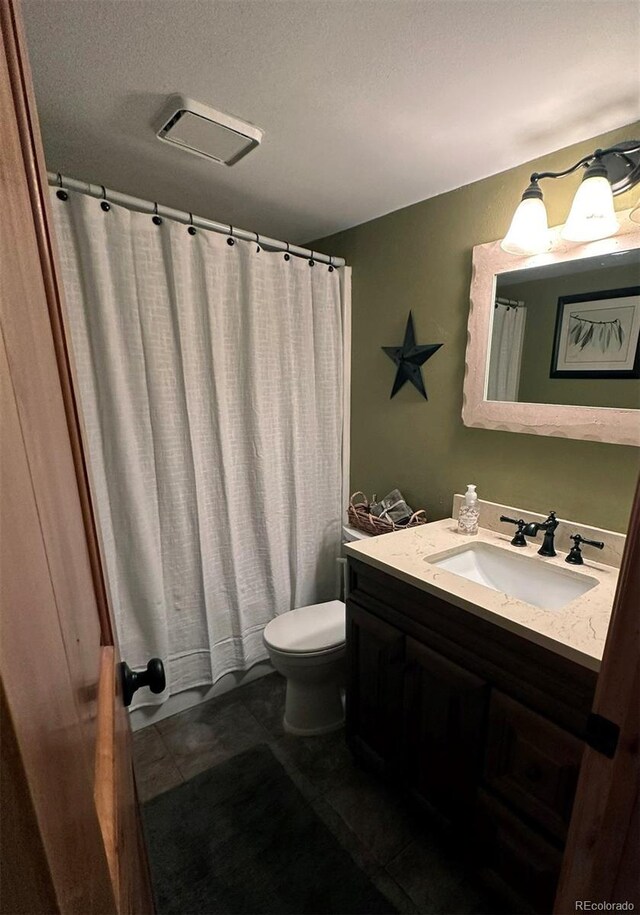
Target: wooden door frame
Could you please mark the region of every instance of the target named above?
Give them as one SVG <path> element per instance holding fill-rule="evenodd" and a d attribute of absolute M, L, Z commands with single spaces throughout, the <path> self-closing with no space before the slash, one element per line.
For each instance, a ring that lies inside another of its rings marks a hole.
<path fill-rule="evenodd" d="M 619 728 L 618 745 L 612 758 L 587 745 L 584 752 L 554 910 L 555 915 L 568 915 L 577 911 L 580 902 L 605 903 L 633 902 L 636 912 L 640 907 L 640 886 L 638 872 L 640 857 L 640 808 L 639 804 L 640 754 L 640 478 L 634 498 L 619 578 L 592 712 Z"/>
<path fill-rule="evenodd" d="M 73 385 L 73 368 L 64 325 L 63 290 L 58 270 L 45 164 L 18 0 L 0 0 L 0 107 L 4 131 L 0 183 L 3 194 L 1 237 L 0 379 L 2 383 L 3 447 L 3 601 L 0 683 L 1 743 L 3 824 L 1 866 L 2 904 L 23 912 L 152 913 L 149 872 L 133 778 L 129 717 L 122 702 L 115 628 L 112 621 L 88 481 L 80 417 Z"/>

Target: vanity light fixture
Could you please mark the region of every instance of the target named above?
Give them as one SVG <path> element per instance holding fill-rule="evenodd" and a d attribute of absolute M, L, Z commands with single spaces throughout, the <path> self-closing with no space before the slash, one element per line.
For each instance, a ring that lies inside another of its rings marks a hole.
<path fill-rule="evenodd" d="M 581 167 L 585 168 L 584 176 L 574 198 L 567 221 L 560 234 L 564 240 L 582 243 L 608 237 L 616 233 L 619 227 L 614 211 L 613 196 L 626 191 L 640 182 L 640 141 L 624 141 L 616 146 L 597 150 L 563 171 L 534 173 L 515 212 L 509 229 L 500 247 L 508 253 L 523 256 L 539 254 L 549 250 L 551 242 L 542 191 L 539 185 L 540 179 L 565 177 Z"/>

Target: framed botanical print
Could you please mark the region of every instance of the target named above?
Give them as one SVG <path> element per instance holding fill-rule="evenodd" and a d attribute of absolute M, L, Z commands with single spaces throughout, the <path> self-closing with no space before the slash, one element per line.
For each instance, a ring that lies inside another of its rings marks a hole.
<path fill-rule="evenodd" d="M 562 296 L 558 300 L 550 378 L 640 378 L 640 350 L 638 344 L 640 332 L 640 285 L 625 288 Z"/>

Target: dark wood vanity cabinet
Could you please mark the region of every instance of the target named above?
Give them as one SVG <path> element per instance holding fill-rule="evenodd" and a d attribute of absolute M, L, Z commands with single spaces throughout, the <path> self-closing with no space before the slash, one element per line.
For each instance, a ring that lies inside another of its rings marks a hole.
<path fill-rule="evenodd" d="M 591 707 L 597 674 L 521 637 L 363 563 L 349 559 L 350 589 L 347 604 L 347 741 L 359 760 L 444 815 L 480 866 L 498 882 L 519 894 L 535 911 L 551 911 L 583 750 L 582 737 Z"/>

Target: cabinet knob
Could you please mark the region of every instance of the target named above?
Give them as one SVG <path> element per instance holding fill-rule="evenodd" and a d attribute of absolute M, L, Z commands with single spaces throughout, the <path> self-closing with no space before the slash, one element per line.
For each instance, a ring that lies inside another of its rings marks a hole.
<path fill-rule="evenodd" d="M 134 694 L 139 688 L 147 686 L 155 694 L 162 693 L 166 686 L 166 677 L 163 663 L 160 658 L 151 658 L 145 670 L 137 671 L 132 670 L 124 660 L 120 665 L 120 671 L 122 686 L 123 703 L 126 708 L 130 705 Z"/>

